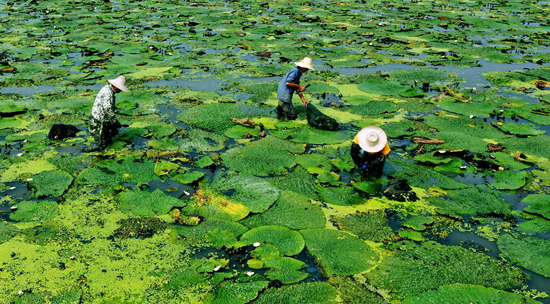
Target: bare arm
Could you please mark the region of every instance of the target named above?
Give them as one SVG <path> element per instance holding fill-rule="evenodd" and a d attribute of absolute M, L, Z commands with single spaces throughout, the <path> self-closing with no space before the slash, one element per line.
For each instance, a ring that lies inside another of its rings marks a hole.
<path fill-rule="evenodd" d="M 289 87 L 291 87 L 297 89 L 297 93 L 304 105 L 305 106 L 306 106 L 308 105 L 308 101 L 304 98 L 303 93 L 306 89 L 306 87 L 293 83 L 288 82 L 284 84 Z"/>

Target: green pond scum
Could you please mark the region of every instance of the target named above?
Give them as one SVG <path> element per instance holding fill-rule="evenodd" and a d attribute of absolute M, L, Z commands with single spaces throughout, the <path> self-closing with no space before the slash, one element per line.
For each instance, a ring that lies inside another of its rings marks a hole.
<path fill-rule="evenodd" d="M 211 303 L 215 304 L 276 303 L 316 304 L 323 303 L 550 303 L 550 33 L 548 1 L 354 1 L 182 1 L 178 0 L 142 1 L 0 1 L 0 287 L 0 303 Z M 280 120 L 276 114 L 278 81 L 303 57 L 312 57 L 315 69 L 302 77 L 306 98 L 321 112 L 339 123 L 336 131 L 319 130 L 307 124 L 307 108 L 296 103 L 297 120 Z M 123 74 L 132 93 L 117 94 L 117 118 L 123 126 L 103 152 L 82 152 L 94 141 L 88 130 L 94 98 L 103 85 Z M 349 155 L 353 137 L 361 128 L 374 124 L 386 132 L 391 150 L 381 178 L 361 177 Z M 60 123 L 74 126 L 74 136 L 60 140 L 48 137 L 51 126 Z M 383 192 L 395 180 L 405 180 L 412 190 L 402 197 Z"/>

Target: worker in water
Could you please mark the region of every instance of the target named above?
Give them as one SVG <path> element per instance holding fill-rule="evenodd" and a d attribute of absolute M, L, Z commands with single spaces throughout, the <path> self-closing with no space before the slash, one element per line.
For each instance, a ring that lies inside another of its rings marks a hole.
<path fill-rule="evenodd" d="M 86 149 L 86 151 L 99 151 L 103 150 L 112 143 L 112 137 L 118 134 L 118 130 L 121 126 L 115 115 L 115 94 L 122 91 L 129 92 L 128 88 L 126 86 L 126 81 L 125 77 L 121 75 L 115 79 L 108 79 L 109 84 L 104 86 L 99 92 L 96 97 L 92 110 L 89 129 L 95 140 L 93 145 Z"/>
<path fill-rule="evenodd" d="M 364 128 L 357 134 L 352 143 L 351 150 L 351 156 L 356 166 L 361 170 L 362 177 L 371 176 L 378 178 L 382 176 L 384 164 L 391 150 L 388 144 L 386 133 L 381 128 L 373 126 L 369 126 Z"/>
<path fill-rule="evenodd" d="M 295 91 L 301 99 L 304 105 L 307 106 L 308 102 L 304 97 L 302 93 L 306 90 L 305 86 L 300 85 L 300 78 L 302 74 L 309 70 L 314 70 L 312 63 L 312 59 L 306 56 L 301 62 L 294 62 L 296 66 L 283 77 L 278 87 L 277 96 L 279 102 L 276 110 L 279 117 L 285 117 L 290 120 L 296 119 L 297 117 L 294 107 L 292 103 L 292 98 Z"/>

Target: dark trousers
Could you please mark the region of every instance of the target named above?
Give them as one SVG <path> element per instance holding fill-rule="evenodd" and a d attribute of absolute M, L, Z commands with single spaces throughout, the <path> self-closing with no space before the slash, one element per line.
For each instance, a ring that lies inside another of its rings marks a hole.
<path fill-rule="evenodd" d="M 112 143 L 112 138 L 118 134 L 118 130 L 121 126 L 118 120 L 112 121 L 107 121 L 97 120 L 91 117 L 90 124 L 90 131 L 94 138 L 96 145 L 101 148 L 104 148 L 108 146 Z"/>
<path fill-rule="evenodd" d="M 279 100 L 279 104 L 276 110 L 279 117 L 285 117 L 289 120 L 295 120 L 297 117 L 294 107 L 292 103 L 293 102 L 286 102 Z"/>
<path fill-rule="evenodd" d="M 360 170 L 362 177 L 372 176 L 378 178 L 382 176 L 384 164 L 387 156 L 379 152 L 374 154 L 370 154 L 361 149 L 359 145 L 353 142 L 352 141 L 351 152 L 351 156 L 355 164 Z"/>

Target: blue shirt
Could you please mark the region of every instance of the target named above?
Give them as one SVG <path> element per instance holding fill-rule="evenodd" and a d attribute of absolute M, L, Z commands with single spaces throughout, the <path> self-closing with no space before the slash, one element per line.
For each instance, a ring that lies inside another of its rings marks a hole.
<path fill-rule="evenodd" d="M 286 84 L 287 82 L 290 83 L 300 84 L 300 78 L 302 74 L 300 67 L 296 66 L 284 76 L 279 85 L 277 93 L 277 98 L 283 102 L 290 103 L 292 102 L 292 96 L 296 89 L 292 87 L 288 87 Z"/>

